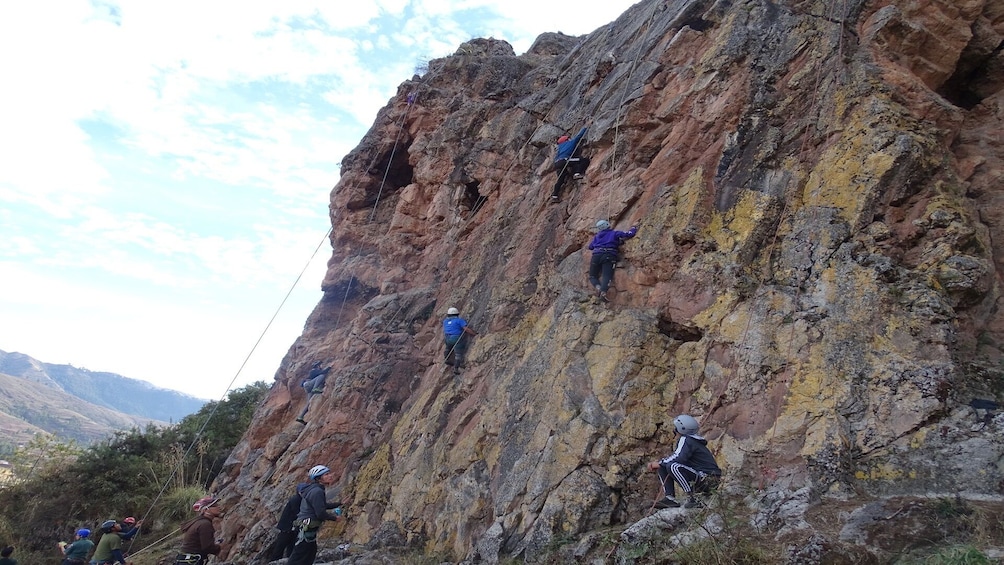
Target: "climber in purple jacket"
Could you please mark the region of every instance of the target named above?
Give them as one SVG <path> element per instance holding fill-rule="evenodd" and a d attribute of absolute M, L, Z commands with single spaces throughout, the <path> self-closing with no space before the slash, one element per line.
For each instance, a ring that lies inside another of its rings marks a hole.
<path fill-rule="evenodd" d="M 580 143 L 588 128 L 584 126 L 577 135 L 571 138 L 567 135 L 563 135 L 557 139 L 557 150 L 554 162 L 554 167 L 557 174 L 557 179 L 552 192 L 551 201 L 559 201 L 561 190 L 570 175 L 575 181 L 582 178 L 590 162 L 589 158 L 581 155 L 581 150 L 584 143 Z"/>
<path fill-rule="evenodd" d="M 609 220 L 599 220 L 596 225 L 598 232 L 594 237 L 588 248 L 593 251 L 589 269 L 589 282 L 595 288 L 600 299 L 606 301 L 610 283 L 613 277 L 614 269 L 619 258 L 618 251 L 619 246 L 627 239 L 633 238 L 638 230 L 638 226 L 633 226 L 626 232 L 613 230 Z"/>

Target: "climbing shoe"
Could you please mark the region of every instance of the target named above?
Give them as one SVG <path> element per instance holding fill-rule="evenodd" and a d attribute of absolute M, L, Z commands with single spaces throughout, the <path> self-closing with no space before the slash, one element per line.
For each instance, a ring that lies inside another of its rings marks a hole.
<path fill-rule="evenodd" d="M 301 424 L 306 425 L 306 421 L 305 420 L 301 418 L 297 418 L 295 421 Z"/>
<path fill-rule="evenodd" d="M 608 302 L 609 300 L 606 292 L 605 292 L 600 291 L 599 296 L 600 300 L 604 302 Z"/>
<path fill-rule="evenodd" d="M 555 203 L 559 201 L 559 197 L 556 195 L 551 195 L 550 199 L 552 203 Z"/>
<path fill-rule="evenodd" d="M 655 508 L 657 509 L 676 508 L 680 507 L 680 504 L 672 498 L 668 497 L 664 497 L 655 504 Z"/>
<path fill-rule="evenodd" d="M 688 509 L 695 508 L 704 508 L 705 504 L 701 501 L 695 497 L 691 496 L 686 503 L 684 503 L 683 507 Z"/>
<path fill-rule="evenodd" d="M 575 180 L 579 180 L 583 178 L 584 176 L 583 174 L 579 173 L 574 173 L 572 178 Z"/>

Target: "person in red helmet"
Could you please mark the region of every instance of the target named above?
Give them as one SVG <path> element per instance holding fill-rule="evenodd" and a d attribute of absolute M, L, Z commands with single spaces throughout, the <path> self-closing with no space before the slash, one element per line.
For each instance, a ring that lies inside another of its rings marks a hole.
<path fill-rule="evenodd" d="M 143 521 L 137 521 L 134 517 L 130 516 L 123 519 L 121 523 L 124 530 L 120 534 L 121 539 L 125 541 L 129 541 L 138 534 Z"/>
<path fill-rule="evenodd" d="M 174 565 L 203 565 L 207 562 L 209 555 L 218 555 L 221 550 L 221 546 L 215 542 L 215 529 L 212 521 L 222 516 L 223 512 L 219 504 L 220 499 L 211 495 L 200 499 L 193 504 L 193 511 L 197 512 L 199 516 L 181 525 L 183 539 L 180 553 L 175 557 Z"/>
<path fill-rule="evenodd" d="M 567 135 L 563 135 L 557 139 L 557 151 L 555 155 L 554 166 L 557 175 L 557 179 L 551 194 L 551 201 L 556 202 L 560 199 L 561 189 L 569 177 L 577 180 L 582 178 L 590 162 L 589 158 L 581 155 L 581 150 L 583 146 L 582 140 L 589 127 L 583 127 L 577 135 L 571 138 Z"/>

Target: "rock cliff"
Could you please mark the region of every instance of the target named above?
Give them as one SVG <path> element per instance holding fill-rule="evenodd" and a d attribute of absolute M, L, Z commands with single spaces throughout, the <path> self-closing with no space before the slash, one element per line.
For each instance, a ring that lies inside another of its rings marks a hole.
<path fill-rule="evenodd" d="M 1004 492 L 1004 419 L 975 407 L 1002 401 L 1001 265 L 1004 258 L 1004 89 L 1004 3 L 988 0 L 642 0 L 612 23 L 584 37 L 544 34 L 520 57 L 502 39 L 473 39 L 403 84 L 356 149 L 343 159 L 341 180 L 331 193 L 332 251 L 321 300 L 276 374 L 277 383 L 217 482 L 230 510 L 223 527 L 232 560 L 247 560 L 266 543 L 279 507 L 312 464 L 334 468 L 351 519 L 325 528 L 321 538 L 371 545 L 407 545 L 474 561 L 540 555 L 550 544 L 644 517 L 657 489 L 644 463 L 671 451 L 673 416 L 684 411 L 699 418 L 734 493 L 760 493 L 767 506 L 802 500 L 802 512 L 772 514 L 777 527 L 809 530 L 805 514 L 828 501 L 865 501 L 881 497 L 944 495 L 996 499 Z M 598 301 L 586 278 L 593 225 L 603 217 L 622 230 L 637 224 L 639 235 L 625 244 L 609 305 Z M 585 179 L 567 185 L 561 203 L 549 204 L 555 137 L 586 127 L 591 165 Z M 479 333 L 461 375 L 442 363 L 441 319 L 454 305 Z M 333 365 L 324 394 L 313 399 L 306 427 L 293 421 L 306 401 L 300 384 L 312 361 Z"/>

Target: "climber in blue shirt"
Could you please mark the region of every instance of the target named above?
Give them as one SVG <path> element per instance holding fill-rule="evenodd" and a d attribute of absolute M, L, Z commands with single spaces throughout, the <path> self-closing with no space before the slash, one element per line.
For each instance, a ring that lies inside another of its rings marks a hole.
<path fill-rule="evenodd" d="M 593 251 L 589 269 L 589 282 L 596 290 L 599 298 L 607 302 L 607 294 L 617 261 L 619 260 L 618 251 L 619 246 L 627 239 L 633 238 L 638 230 L 638 226 L 633 226 L 626 232 L 613 230 L 609 220 L 599 220 L 596 225 L 598 232 L 594 237 L 588 248 Z"/>
<path fill-rule="evenodd" d="M 445 344 L 444 355 L 446 364 L 455 366 L 455 370 L 463 367 L 466 354 L 469 344 L 468 336 L 476 336 L 477 332 L 469 327 L 467 321 L 459 316 L 459 310 L 451 306 L 447 311 L 447 316 L 443 321 Z"/>
<path fill-rule="evenodd" d="M 581 155 L 581 150 L 584 143 L 580 143 L 588 128 L 584 127 L 576 136 L 571 138 L 567 135 L 563 135 L 557 139 L 557 150 L 554 162 L 554 167 L 557 174 L 557 180 L 552 191 L 551 200 L 555 202 L 559 200 L 562 187 L 570 175 L 575 181 L 582 178 L 590 162 L 589 158 Z"/>

